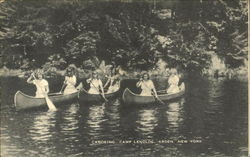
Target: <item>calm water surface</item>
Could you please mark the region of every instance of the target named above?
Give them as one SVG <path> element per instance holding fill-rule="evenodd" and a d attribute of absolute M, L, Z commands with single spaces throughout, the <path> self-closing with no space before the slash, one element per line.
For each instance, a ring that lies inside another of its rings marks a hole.
<path fill-rule="evenodd" d="M 186 80 L 186 86 L 187 90 L 184 97 L 175 101 L 162 105 L 153 104 L 145 107 L 124 107 L 119 98 L 106 103 L 92 104 L 85 104 L 79 105 L 77 102 L 61 106 L 57 112 L 47 112 L 47 109 L 22 112 L 15 112 L 12 107 L 14 94 L 18 89 L 28 94 L 34 93 L 34 86 L 26 84 L 24 80 L 16 78 L 1 78 L 1 121 L 1 155 L 4 157 L 46 157 L 60 157 L 67 156 L 76 157 L 80 156 L 95 157 L 124 157 L 152 156 L 159 157 L 180 157 L 185 156 L 189 157 L 204 156 L 231 156 L 235 157 L 247 155 L 247 91 L 247 82 L 236 80 L 193 78 Z M 60 90 L 62 79 L 56 82 L 49 80 L 51 90 L 55 92 Z M 126 86 L 133 89 L 135 84 L 134 80 L 127 80 L 122 82 L 123 90 Z M 155 80 L 158 89 L 164 89 L 166 80 Z"/>

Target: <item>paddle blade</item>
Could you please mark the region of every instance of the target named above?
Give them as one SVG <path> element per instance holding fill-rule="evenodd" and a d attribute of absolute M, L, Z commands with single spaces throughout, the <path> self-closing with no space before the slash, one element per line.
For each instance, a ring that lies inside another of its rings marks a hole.
<path fill-rule="evenodd" d="M 165 105 L 165 104 L 158 96 L 157 99 L 160 103 L 161 105 Z"/>
<path fill-rule="evenodd" d="M 46 96 L 45 99 L 48 107 L 50 111 L 56 111 L 57 110 L 55 106 L 52 101 L 47 97 L 49 96 Z"/>
<path fill-rule="evenodd" d="M 165 105 L 165 103 L 157 96 L 156 95 L 153 91 L 152 94 L 155 99 L 155 101 L 158 101 L 161 105 Z"/>
<path fill-rule="evenodd" d="M 165 105 L 165 103 L 161 100 L 159 98 L 158 102 L 159 101 L 161 105 Z"/>
<path fill-rule="evenodd" d="M 105 102 L 109 102 L 108 101 L 105 97 L 106 96 L 102 95 L 101 96 Z"/>
<path fill-rule="evenodd" d="M 108 101 L 105 97 L 104 101 L 105 99 L 105 102 L 109 102 Z"/>

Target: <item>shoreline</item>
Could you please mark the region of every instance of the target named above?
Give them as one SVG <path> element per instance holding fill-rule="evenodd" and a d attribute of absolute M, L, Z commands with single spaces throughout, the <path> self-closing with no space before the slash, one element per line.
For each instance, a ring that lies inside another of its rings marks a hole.
<path fill-rule="evenodd" d="M 0 77 L 16 77 L 24 79 L 24 78 L 28 78 L 29 76 L 32 72 L 31 70 L 26 70 L 26 71 L 19 69 L 14 69 L 0 68 Z M 121 79 L 138 79 L 140 75 L 143 71 L 136 70 L 134 71 L 129 71 L 125 73 L 127 74 L 121 74 Z M 65 73 L 65 70 L 61 70 L 55 69 L 57 70 L 48 70 L 45 75 L 46 75 L 45 78 L 63 77 Z M 247 71 L 245 71 L 244 66 L 243 68 L 239 68 L 235 70 L 232 74 L 232 78 L 247 79 Z M 87 78 L 91 75 L 91 71 L 89 70 L 77 69 L 78 72 L 77 75 L 80 79 Z M 154 71 L 150 70 L 147 72 L 150 74 L 151 78 L 168 78 L 168 75 L 165 73 L 158 73 Z M 206 77 L 214 77 L 214 74 L 209 73 L 201 75 L 201 76 Z M 102 75 L 104 78 L 105 73 L 103 73 L 99 75 L 102 79 Z M 225 75 L 224 76 L 220 76 L 217 78 L 224 78 L 228 77 Z"/>

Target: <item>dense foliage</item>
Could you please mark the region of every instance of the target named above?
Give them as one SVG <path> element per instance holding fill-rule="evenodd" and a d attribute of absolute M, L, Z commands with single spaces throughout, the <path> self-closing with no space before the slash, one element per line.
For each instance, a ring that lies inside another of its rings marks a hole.
<path fill-rule="evenodd" d="M 215 51 L 217 55 L 224 59 L 228 66 L 233 68 L 242 65 L 247 56 L 247 1 L 203 0 L 181 1 L 159 1 L 152 3 L 149 1 L 104 1 L 69 1 L 65 0 L 59 1 L 40 0 L 36 1 L 28 0 L 11 0 L 0 3 L 0 14 L 1 26 L 0 28 L 1 66 L 6 66 L 13 69 L 17 68 L 30 69 L 30 68 L 52 66 L 61 69 L 72 63 L 78 67 L 87 68 L 96 61 L 100 63 L 101 59 L 105 61 L 109 64 L 119 65 L 125 69 L 132 69 L 136 68 L 142 70 L 154 67 L 160 58 L 166 61 L 169 67 L 177 67 L 191 71 L 199 71 L 209 66 L 210 62 L 210 55 L 208 51 Z M 170 9 L 171 15 L 165 10 Z M 164 16 L 163 11 L 168 13 Z"/>

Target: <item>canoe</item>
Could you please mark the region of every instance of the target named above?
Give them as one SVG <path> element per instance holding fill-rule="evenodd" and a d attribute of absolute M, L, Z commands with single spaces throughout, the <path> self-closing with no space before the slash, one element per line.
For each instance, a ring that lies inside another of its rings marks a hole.
<path fill-rule="evenodd" d="M 45 100 L 45 98 L 38 98 L 31 96 L 25 94 L 20 91 L 17 91 L 14 97 L 14 101 L 15 107 L 17 111 L 22 110 L 34 108 L 40 107 L 47 106 L 47 104 Z M 49 94 L 49 97 L 50 99 L 55 105 L 60 103 L 69 102 L 77 99 L 77 97 L 79 92 L 75 92 L 75 93 L 65 95 L 56 93 L 53 93 Z"/>
<path fill-rule="evenodd" d="M 154 96 L 141 96 L 138 94 L 133 93 L 132 91 L 127 88 L 126 88 L 124 92 L 123 91 L 122 99 L 125 105 L 126 104 L 136 104 L 140 105 L 149 104 L 156 102 L 158 102 L 156 101 Z M 170 94 L 161 94 L 159 93 L 158 95 L 159 99 L 163 101 L 167 101 L 181 97 L 185 93 L 185 89 L 181 89 L 178 93 Z"/>
<path fill-rule="evenodd" d="M 91 94 L 87 92 L 84 88 L 82 88 L 79 93 L 78 96 L 79 103 L 88 102 L 99 102 L 104 101 L 104 100 L 101 95 L 102 94 Z M 109 99 L 107 100 L 114 98 L 119 94 L 120 87 L 120 83 L 119 81 L 119 86 L 118 90 L 111 93 L 104 93 L 106 99 Z"/>

